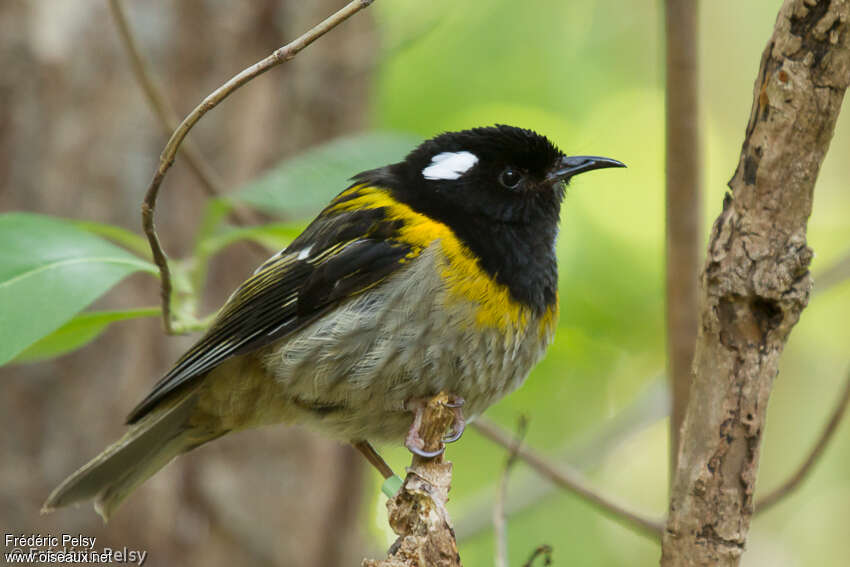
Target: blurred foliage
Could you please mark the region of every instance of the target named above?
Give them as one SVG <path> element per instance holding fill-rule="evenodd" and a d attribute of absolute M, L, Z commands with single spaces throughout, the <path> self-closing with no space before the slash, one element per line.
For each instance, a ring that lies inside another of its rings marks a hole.
<path fill-rule="evenodd" d="M 523 387 L 487 413 L 511 429 L 520 413 L 529 416 L 528 443 L 554 452 L 597 430 L 601 423 L 623 409 L 664 371 L 664 314 L 663 291 L 664 215 L 663 3 L 621 1 L 515 3 L 507 0 L 454 2 L 443 0 L 427 3 L 377 3 L 375 7 L 385 49 L 376 81 L 373 121 L 377 128 L 415 132 L 424 138 L 441 131 L 503 122 L 533 128 L 547 135 L 567 153 L 607 155 L 626 162 L 629 169 L 596 173 L 578 178 L 568 190 L 559 242 L 561 320 L 554 346 Z M 737 162 L 761 53 L 772 30 L 780 1 L 757 0 L 745 3 L 723 0 L 701 5 L 701 19 L 706 239 Z M 762 460 L 760 490 L 775 486 L 798 464 L 821 427 L 849 363 L 850 286 L 845 282 L 814 298 L 791 337 L 773 397 Z M 850 489 L 846 483 L 850 446 L 845 425 L 810 481 L 785 503 L 754 521 L 744 565 L 809 565 L 815 556 L 819 565 L 846 566 L 850 543 L 837 532 L 850 521 Z M 520 565 L 537 545 L 552 544 L 556 565 L 658 565 L 659 547 L 603 517 L 570 495 L 550 491 L 538 504 L 508 520 L 510 565 Z M 609 455 L 592 475 L 599 486 L 659 516 L 666 509 L 667 439 L 666 420 L 631 437 Z M 811 268 L 815 276 L 846 254 L 850 240 L 850 197 L 845 186 L 850 164 L 841 158 L 850 148 L 850 116 L 845 112 L 820 177 L 809 231 L 810 245 L 818 252 Z M 466 522 L 465 513 L 480 514 L 481 494 L 493 499 L 505 454 L 471 431 L 448 454 L 456 465 L 451 507 L 455 521 Z M 492 531 L 461 542 L 461 554 L 468 565 L 492 565 Z M 382 496 L 375 498 L 376 529 L 385 531 Z M 408 459 L 403 450 L 392 450 L 392 465 L 400 470 Z M 521 487 L 532 475 L 523 470 L 512 478 L 511 487 Z"/>
<path fill-rule="evenodd" d="M 59 356 L 84 346 L 99 336 L 111 323 L 126 319 L 159 315 L 159 308 L 130 309 L 106 312 L 79 313 L 130 273 L 141 270 L 159 275 L 156 267 L 138 257 L 150 258 L 150 251 L 146 239 L 121 227 L 90 221 L 66 221 L 38 215 L 13 213 L 0 216 L 0 239 L 9 244 L 0 251 L 0 307 L 4 313 L 4 328 L 0 343 L 0 365 L 10 361 L 28 363 Z M 198 311 L 211 257 L 237 241 L 249 240 L 275 251 L 285 247 L 306 227 L 304 218 L 318 210 L 343 188 L 346 179 L 360 171 L 400 160 L 416 141 L 413 135 L 385 132 L 369 132 L 337 139 L 284 160 L 264 175 L 228 197 L 208 200 L 197 232 L 192 257 L 169 261 L 173 290 L 171 296 L 172 326 L 176 333 L 200 330 L 207 326 L 210 318 L 201 318 Z M 250 205 L 259 210 L 302 220 L 234 228 L 225 221 L 238 203 Z"/>
<path fill-rule="evenodd" d="M 343 189 L 347 180 L 357 173 L 383 165 L 400 161 L 418 141 L 415 136 L 388 132 L 368 132 L 363 134 L 337 139 L 287 159 L 259 178 L 228 197 L 232 201 L 245 203 L 265 211 L 296 218 L 311 217 L 324 207 L 330 199 Z"/>
<path fill-rule="evenodd" d="M 91 323 L 83 330 L 81 326 L 74 327 L 77 332 L 60 329 L 79 312 L 123 278 L 137 271 L 156 272 L 153 265 L 71 223 L 44 216 L 24 213 L 0 214 L 0 240 L 3 244 L 0 254 L 0 312 L 3 316 L 3 323 L 0 327 L 0 365 L 14 358 L 30 347 L 23 357 L 30 360 L 54 355 L 78 347 L 94 338 L 99 333 Z M 36 347 L 30 345 L 55 331 L 56 333 Z"/>
<path fill-rule="evenodd" d="M 160 317 L 160 307 L 125 310 L 87 312 L 78 314 L 57 329 L 30 345 L 12 360 L 16 363 L 25 363 L 36 362 L 61 355 L 85 346 L 99 336 L 113 322 L 142 317 Z"/>

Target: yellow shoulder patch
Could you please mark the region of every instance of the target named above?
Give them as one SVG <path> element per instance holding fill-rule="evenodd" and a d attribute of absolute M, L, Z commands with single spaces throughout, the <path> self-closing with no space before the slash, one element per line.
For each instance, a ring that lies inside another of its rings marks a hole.
<path fill-rule="evenodd" d="M 417 256 L 435 241 L 439 240 L 445 261 L 441 274 L 450 292 L 449 301 L 470 301 L 478 304 L 475 324 L 482 327 L 492 327 L 504 332 L 525 330 L 531 317 L 530 309 L 512 299 L 507 287 L 499 283 L 481 268 L 478 260 L 470 249 L 466 247 L 448 226 L 415 211 L 407 205 L 394 199 L 387 189 L 365 185 L 357 185 L 340 194 L 337 201 L 331 204 L 328 213 L 379 208 L 386 209 L 387 220 L 401 220 L 403 224 L 399 231 L 399 239 L 414 248 L 409 257 Z M 546 311 L 539 332 L 543 334 L 557 317 L 557 305 Z"/>

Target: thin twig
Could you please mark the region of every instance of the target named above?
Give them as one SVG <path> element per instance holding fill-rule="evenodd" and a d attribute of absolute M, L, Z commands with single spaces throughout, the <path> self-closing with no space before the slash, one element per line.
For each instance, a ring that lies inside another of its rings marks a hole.
<path fill-rule="evenodd" d="M 517 450 L 517 455 L 537 472 L 559 486 L 572 492 L 613 519 L 657 542 L 663 530 L 663 524 L 661 520 L 648 518 L 606 495 L 601 494 L 590 486 L 581 473 L 560 463 L 556 465 L 534 450 L 525 446 L 520 446 Z M 492 422 L 484 418 L 479 418 L 471 425 L 479 432 L 492 441 L 508 449 L 512 447 L 512 436 Z"/>
<path fill-rule="evenodd" d="M 164 134 L 169 135 L 178 127 L 179 119 L 160 88 L 146 59 L 144 58 L 127 19 L 122 0 L 109 0 L 110 10 L 121 40 L 130 58 L 133 73 L 155 115 Z M 199 181 L 204 192 L 212 198 L 222 195 L 226 192 L 221 178 L 192 141 L 186 139 L 178 150 L 185 159 L 190 169 Z M 244 226 L 258 223 L 258 219 L 245 209 L 233 207 L 230 214 L 237 225 Z M 265 248 L 249 241 L 251 248 L 260 253 L 265 253 Z"/>
<path fill-rule="evenodd" d="M 505 513 L 505 502 L 507 498 L 508 479 L 511 471 L 517 460 L 518 452 L 527 431 L 527 418 L 523 415 L 518 419 L 517 430 L 504 467 L 499 488 L 493 510 L 493 521 L 495 544 L 495 567 L 508 567 L 507 535 Z"/>
<path fill-rule="evenodd" d="M 692 0 L 666 0 L 665 4 L 666 20 L 666 210 L 666 314 L 668 373 L 672 397 L 670 426 L 670 479 L 675 468 L 679 442 L 679 434 L 688 402 L 692 363 L 698 328 L 698 282 L 702 250 L 701 161 L 698 98 L 698 11 L 699 3 Z"/>
<path fill-rule="evenodd" d="M 652 382 L 649 387 L 630 404 L 609 420 L 550 454 L 549 459 L 555 462 L 567 462 L 585 474 L 596 468 L 620 446 L 639 435 L 649 427 L 669 415 L 668 388 L 663 378 Z M 541 483 L 537 474 L 513 476 L 511 489 L 506 504 L 506 515 L 511 516 L 529 509 L 543 501 L 551 498 L 553 493 L 562 489 L 551 483 Z M 473 501 L 464 506 L 464 513 L 455 518 L 454 529 L 459 542 L 473 538 L 482 533 L 492 529 L 492 496 L 485 496 L 487 490 L 481 490 Z"/>
<path fill-rule="evenodd" d="M 160 157 L 160 163 L 147 190 L 142 207 L 142 225 L 151 248 L 154 262 L 160 270 L 163 323 L 168 334 L 173 333 L 170 302 L 172 288 L 170 272 L 165 255 L 154 227 L 154 213 L 159 189 L 166 174 L 174 162 L 177 151 L 191 128 L 206 114 L 236 90 L 254 78 L 274 67 L 292 59 L 301 51 L 317 39 L 324 35 L 356 13 L 370 5 L 374 0 L 354 0 L 340 10 L 292 42 L 276 50 L 269 56 L 240 72 L 210 94 L 186 116 L 173 132 Z"/>
<path fill-rule="evenodd" d="M 551 557 L 553 550 L 552 546 L 548 545 L 542 545 L 535 549 L 527 561 L 523 565 L 523 567 L 533 567 L 534 562 L 539 556 L 543 556 L 543 565 L 548 566 L 552 564 L 552 559 Z"/>
<path fill-rule="evenodd" d="M 179 118 L 169 104 L 155 80 L 148 63 L 144 58 L 136 41 L 128 22 L 122 0 L 109 0 L 110 10 L 121 40 L 130 58 L 133 73 L 154 113 L 164 134 L 168 135 L 174 131 L 179 123 Z M 223 194 L 223 185 L 218 176 L 197 150 L 191 140 L 187 140 L 180 149 L 181 154 L 186 158 L 187 163 L 197 177 L 207 195 L 213 197 Z"/>
<path fill-rule="evenodd" d="M 834 435 L 843 418 L 850 403 L 850 372 L 849 372 L 839 399 L 817 441 L 806 458 L 794 474 L 782 484 L 755 502 L 755 513 L 761 513 L 772 507 L 799 487 L 811 471 L 822 455 L 826 447 Z"/>

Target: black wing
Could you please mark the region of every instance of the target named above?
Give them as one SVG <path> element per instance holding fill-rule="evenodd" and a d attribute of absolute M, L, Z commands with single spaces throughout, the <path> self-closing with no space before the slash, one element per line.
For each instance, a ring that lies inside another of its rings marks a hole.
<path fill-rule="evenodd" d="M 148 396 L 130 413 L 127 422 L 133 424 L 177 388 L 205 374 L 231 356 L 252 351 L 298 330 L 343 300 L 378 284 L 402 265 L 404 260 L 418 254 L 422 249 L 393 238 L 402 222 L 398 219 L 388 220 L 383 209 L 377 208 L 332 214 L 328 208 L 286 249 L 262 265 L 229 299 L 207 332 L 154 387 Z"/>

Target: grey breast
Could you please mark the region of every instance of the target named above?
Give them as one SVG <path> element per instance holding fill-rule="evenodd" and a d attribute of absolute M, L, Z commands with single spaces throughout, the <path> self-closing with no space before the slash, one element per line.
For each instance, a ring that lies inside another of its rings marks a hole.
<path fill-rule="evenodd" d="M 478 414 L 496 400 L 519 385 L 545 348 L 538 337 L 537 324 L 533 321 L 524 329 L 511 330 L 507 333 L 474 325 L 477 304 L 452 299 L 450 309 L 446 309 L 448 289 L 439 274 L 445 266 L 439 243 L 435 242 L 415 260 L 395 273 L 382 284 L 344 303 L 294 336 L 277 345 L 265 359 L 266 368 L 275 376 L 285 396 L 295 400 L 304 413 L 302 419 L 332 435 L 343 438 L 399 438 L 410 425 L 411 416 L 404 408 L 406 400 L 430 396 L 444 390 L 467 400 L 464 413 L 468 415 Z"/>

